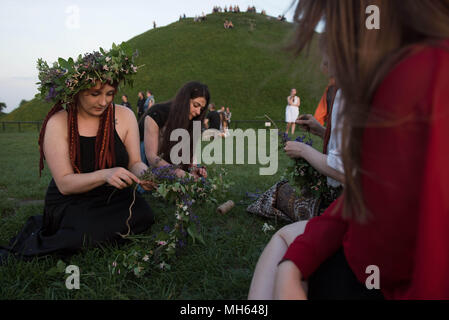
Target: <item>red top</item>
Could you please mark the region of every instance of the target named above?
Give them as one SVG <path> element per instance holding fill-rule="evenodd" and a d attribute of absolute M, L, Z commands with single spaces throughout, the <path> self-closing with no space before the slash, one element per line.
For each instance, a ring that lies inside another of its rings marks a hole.
<path fill-rule="evenodd" d="M 341 218 L 341 205 L 336 215 L 329 214 L 342 198 L 338 199 L 323 215 L 310 220 L 303 235 L 299 236 L 290 246 L 284 258 L 293 261 L 306 279 L 328 258 L 342 246 L 349 265 L 358 279 L 363 284 L 372 273 L 365 273 L 369 265 L 378 265 L 380 272 L 380 288 L 386 299 L 449 299 L 449 93 L 449 50 L 433 47 L 427 47 L 409 56 L 395 66 L 379 87 L 374 97 L 370 120 L 374 111 L 388 116 L 396 123 L 380 127 L 369 127 L 365 129 L 362 144 L 362 186 L 365 203 L 372 217 L 368 224 L 362 225 L 353 221 L 346 221 Z"/>

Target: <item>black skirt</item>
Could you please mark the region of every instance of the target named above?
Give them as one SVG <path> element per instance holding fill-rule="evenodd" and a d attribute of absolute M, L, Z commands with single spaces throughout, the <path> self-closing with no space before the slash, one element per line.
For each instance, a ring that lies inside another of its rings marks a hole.
<path fill-rule="evenodd" d="M 126 222 L 130 214 L 129 209 L 133 200 L 133 189 L 130 187 L 120 190 L 106 184 L 82 194 L 68 195 L 61 194 L 53 178 L 48 187 L 45 198 L 44 214 L 40 216 L 34 216 L 29 218 L 20 232 L 10 242 L 8 247 L 0 248 L 0 261 L 11 253 L 24 259 L 50 254 L 59 254 L 64 255 L 71 254 L 82 248 L 110 242 L 122 242 L 121 234 L 127 234 L 128 228 Z M 132 217 L 129 222 L 131 234 L 141 233 L 149 228 L 154 222 L 154 216 L 150 207 L 144 199 L 136 193 L 135 202 L 131 209 Z M 82 172 L 86 173 L 95 171 L 95 149 L 96 137 L 86 137 L 80 136 L 80 147 Z M 126 168 L 129 161 L 127 150 L 116 131 L 114 131 L 115 141 L 115 166 Z"/>
<path fill-rule="evenodd" d="M 11 240 L 6 250 L 25 259 L 48 254 L 59 254 L 64 255 L 71 254 L 82 248 L 97 245 L 101 243 L 122 242 L 121 234 L 125 234 L 129 231 L 126 222 L 129 216 L 129 209 L 133 199 L 133 188 L 119 190 L 112 187 L 102 186 L 80 195 L 66 196 L 60 196 L 53 179 L 47 191 L 43 216 L 33 216 L 29 218 L 18 235 Z M 135 202 L 131 209 L 132 217 L 129 222 L 131 234 L 136 234 L 147 230 L 154 222 L 154 216 L 150 207 L 144 199 L 136 193 Z"/>
<path fill-rule="evenodd" d="M 346 260 L 342 247 L 338 252 L 324 262 L 308 279 L 308 299 L 313 300 L 383 300 L 384 298 L 380 290 L 375 289 L 369 290 L 364 284 L 360 283 L 351 269 Z"/>

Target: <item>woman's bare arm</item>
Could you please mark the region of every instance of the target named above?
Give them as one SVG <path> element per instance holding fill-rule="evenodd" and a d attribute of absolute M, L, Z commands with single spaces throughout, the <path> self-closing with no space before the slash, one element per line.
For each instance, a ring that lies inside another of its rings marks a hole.
<path fill-rule="evenodd" d="M 292 158 L 304 158 L 312 166 L 318 171 L 322 174 L 333 179 L 338 181 L 344 185 L 344 174 L 338 171 L 331 167 L 327 163 L 327 155 L 322 153 L 318 151 L 312 147 L 300 142 L 292 141 L 288 141 L 284 149 L 287 155 Z"/>
<path fill-rule="evenodd" d="M 123 188 L 132 183 L 132 180 L 139 181 L 133 174 L 122 168 L 116 168 L 99 170 L 89 173 L 76 174 L 73 169 L 70 161 L 69 150 L 69 145 L 67 127 L 67 114 L 64 110 L 51 117 L 47 124 L 44 141 L 44 153 L 47 164 L 51 172 L 59 191 L 64 195 L 84 193 L 104 184 L 108 183 L 118 188 Z"/>

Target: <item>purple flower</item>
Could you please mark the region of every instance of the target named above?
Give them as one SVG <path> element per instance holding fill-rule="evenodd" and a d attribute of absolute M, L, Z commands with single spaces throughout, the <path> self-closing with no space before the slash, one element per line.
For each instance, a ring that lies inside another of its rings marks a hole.
<path fill-rule="evenodd" d="M 178 242 L 178 246 L 181 248 L 185 246 L 185 242 L 183 240 L 179 240 Z"/>
<path fill-rule="evenodd" d="M 171 230 L 172 229 L 168 226 L 164 226 L 163 230 L 164 232 L 169 233 Z"/>
<path fill-rule="evenodd" d="M 44 99 L 48 102 L 56 96 L 56 91 L 53 85 L 52 88 L 51 86 L 48 94 L 46 98 Z"/>
<path fill-rule="evenodd" d="M 280 135 L 282 139 L 282 143 L 284 144 L 288 141 L 290 141 L 290 139 L 287 133 L 283 132 L 285 133 L 282 133 L 282 136 L 280 132 L 279 135 Z"/>

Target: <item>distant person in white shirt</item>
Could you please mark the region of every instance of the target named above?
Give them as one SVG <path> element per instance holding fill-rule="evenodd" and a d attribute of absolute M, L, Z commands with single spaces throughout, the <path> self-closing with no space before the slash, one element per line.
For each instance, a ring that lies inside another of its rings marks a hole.
<path fill-rule="evenodd" d="M 299 114 L 300 98 L 296 95 L 297 91 L 295 88 L 291 89 L 291 94 L 287 98 L 288 103 L 286 109 L 286 121 L 287 125 L 286 130 L 287 135 L 290 128 L 291 126 L 291 131 L 292 135 L 294 134 L 296 125 L 295 122 L 297 119 Z"/>

